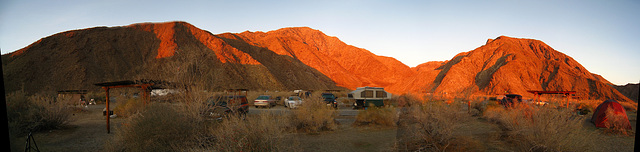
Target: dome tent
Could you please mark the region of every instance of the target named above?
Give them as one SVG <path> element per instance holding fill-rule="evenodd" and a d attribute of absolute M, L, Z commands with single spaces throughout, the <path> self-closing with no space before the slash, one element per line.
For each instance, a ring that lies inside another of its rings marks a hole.
<path fill-rule="evenodd" d="M 625 110 L 621 104 L 614 100 L 606 100 L 597 107 L 594 111 L 593 115 L 591 119 L 591 122 L 595 124 L 596 127 L 601 128 L 608 128 L 607 123 L 619 123 L 621 124 L 616 124 L 622 126 L 627 129 L 631 130 L 632 129 L 628 118 Z M 624 121 L 615 121 L 608 119 L 611 118 L 615 118 L 615 117 L 623 118 Z M 608 108 L 612 110 L 612 112 L 607 112 Z"/>

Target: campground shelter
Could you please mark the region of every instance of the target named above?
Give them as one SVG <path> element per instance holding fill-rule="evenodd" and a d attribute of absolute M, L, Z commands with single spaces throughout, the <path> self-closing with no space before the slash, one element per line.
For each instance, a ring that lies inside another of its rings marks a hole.
<path fill-rule="evenodd" d="M 57 101 L 55 102 L 61 102 L 67 104 L 73 105 L 77 105 L 81 103 L 81 101 L 86 101 L 85 96 L 87 94 L 87 90 L 59 90 L 61 91 L 57 91 Z"/>
<path fill-rule="evenodd" d="M 140 89 L 142 96 L 142 100 L 145 105 L 149 104 L 151 91 L 155 89 L 159 89 L 176 88 L 183 87 L 186 89 L 186 85 L 178 85 L 180 84 L 165 81 L 157 80 L 142 79 L 140 80 L 128 80 L 122 81 L 106 82 L 93 84 L 103 88 L 105 91 L 106 101 L 105 99 L 106 107 L 106 113 L 109 113 L 109 114 L 105 114 L 106 116 L 107 133 L 110 133 L 110 127 L 109 122 L 110 118 L 110 108 L 109 106 L 110 100 L 109 95 L 110 89 L 121 88 L 136 88 Z"/>
<path fill-rule="evenodd" d="M 560 94 L 564 95 L 566 99 L 565 98 L 566 106 L 569 107 L 569 102 L 570 95 L 572 95 L 576 93 L 576 91 L 538 91 L 530 90 L 526 92 L 533 93 L 536 98 L 535 100 L 538 102 L 540 102 L 540 96 L 544 94 Z M 562 104 L 561 102 L 560 104 Z"/>

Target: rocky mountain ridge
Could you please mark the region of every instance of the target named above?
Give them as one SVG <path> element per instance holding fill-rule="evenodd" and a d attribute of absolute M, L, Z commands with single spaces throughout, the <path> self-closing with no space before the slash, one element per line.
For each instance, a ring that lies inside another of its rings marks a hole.
<path fill-rule="evenodd" d="M 24 48 L 2 56 L 6 92 L 21 90 L 30 92 L 63 90 L 68 89 L 95 89 L 92 83 L 142 78 L 166 79 L 197 84 L 204 89 L 213 90 L 222 90 L 230 88 L 246 88 L 255 90 L 330 89 L 343 88 L 352 90 L 357 87 L 368 86 L 385 87 L 390 92 L 397 94 L 413 92 L 444 93 L 495 94 L 513 93 L 526 94 L 526 90 L 576 90 L 581 97 L 597 99 L 610 98 L 625 101 L 630 101 L 612 87 L 612 84 L 600 76 L 589 72 L 573 59 L 538 40 L 513 38 L 504 36 L 487 40 L 486 44 L 468 52 L 460 53 L 448 61 L 434 61 L 425 63 L 412 68 L 405 65 L 394 58 L 376 55 L 364 49 L 346 44 L 335 37 L 325 35 L 321 31 L 306 27 L 285 28 L 267 32 L 250 32 L 213 34 L 185 22 L 166 22 L 162 23 L 142 23 L 119 27 L 98 27 L 64 32 L 43 38 Z"/>

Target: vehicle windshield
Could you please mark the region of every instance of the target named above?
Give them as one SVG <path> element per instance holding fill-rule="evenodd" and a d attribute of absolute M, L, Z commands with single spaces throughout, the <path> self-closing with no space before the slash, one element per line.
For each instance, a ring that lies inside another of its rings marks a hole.
<path fill-rule="evenodd" d="M 292 97 L 294 96 L 290 97 L 289 96 L 288 100 L 298 100 L 300 98 L 296 97 Z"/>
<path fill-rule="evenodd" d="M 332 94 L 323 94 L 322 97 L 326 99 L 332 99 L 336 97 Z"/>
<path fill-rule="evenodd" d="M 260 96 L 256 99 L 261 100 L 269 99 L 269 96 Z"/>

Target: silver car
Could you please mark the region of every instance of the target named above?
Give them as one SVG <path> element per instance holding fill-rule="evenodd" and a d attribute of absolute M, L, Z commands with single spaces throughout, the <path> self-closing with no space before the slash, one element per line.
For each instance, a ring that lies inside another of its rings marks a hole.
<path fill-rule="evenodd" d="M 257 108 L 261 106 L 270 108 L 276 106 L 276 100 L 271 97 L 273 96 L 267 95 L 262 95 L 260 96 L 254 100 L 254 106 Z"/>
<path fill-rule="evenodd" d="M 289 97 L 285 99 L 284 106 L 290 108 L 296 108 L 301 104 L 302 104 L 303 101 L 302 100 L 299 96 L 289 96 Z"/>

